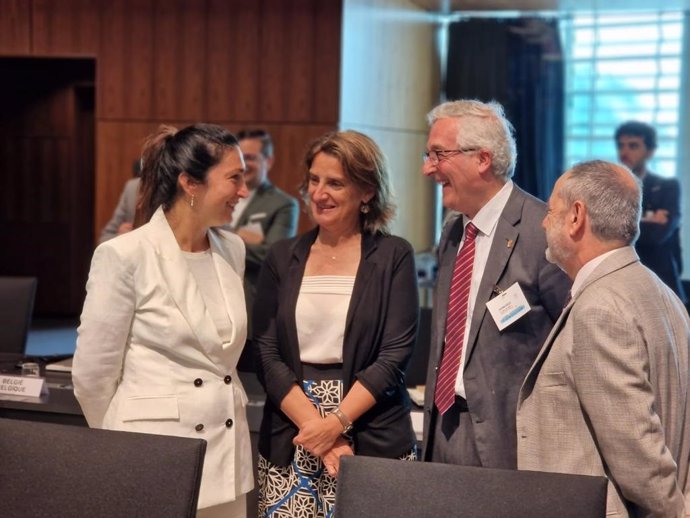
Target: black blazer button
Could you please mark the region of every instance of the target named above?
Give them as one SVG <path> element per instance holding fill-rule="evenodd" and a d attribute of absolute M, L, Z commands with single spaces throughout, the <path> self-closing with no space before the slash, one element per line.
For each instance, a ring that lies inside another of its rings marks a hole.
<path fill-rule="evenodd" d="M 228 418 L 225 423 L 225 424 L 227 428 L 231 428 L 233 425 L 233 420 L 230 418 Z"/>
<path fill-rule="evenodd" d="M 198 424 L 195 426 L 195 430 L 198 432 L 202 431 L 204 429 L 204 425 L 202 424 Z"/>
<path fill-rule="evenodd" d="M 225 385 L 226 384 L 230 384 L 232 381 L 232 377 L 230 375 L 226 375 L 224 378 Z"/>
<path fill-rule="evenodd" d="M 193 383 L 195 387 L 199 387 L 203 385 L 203 380 L 200 378 L 196 378 Z"/>

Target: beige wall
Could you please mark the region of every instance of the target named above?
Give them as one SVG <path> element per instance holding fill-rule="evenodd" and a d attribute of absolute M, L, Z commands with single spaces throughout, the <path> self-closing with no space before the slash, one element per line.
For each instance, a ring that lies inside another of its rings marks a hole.
<path fill-rule="evenodd" d="M 418 252 L 432 247 L 435 216 L 435 185 L 421 175 L 421 155 L 425 147 L 427 129 L 425 119 L 426 112 L 437 102 L 439 89 L 439 68 L 434 46 L 436 25 L 433 16 L 408 0 L 345 0 L 343 14 L 340 117 L 339 128 L 358 130 L 374 138 L 383 149 L 389 160 L 398 213 L 392 229 L 394 233 L 408 239 Z"/>

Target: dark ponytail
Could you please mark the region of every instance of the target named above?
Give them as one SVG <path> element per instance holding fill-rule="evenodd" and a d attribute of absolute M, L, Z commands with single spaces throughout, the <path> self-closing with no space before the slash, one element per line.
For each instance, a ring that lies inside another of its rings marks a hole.
<path fill-rule="evenodd" d="M 157 131 L 146 138 L 143 149 L 142 160 L 141 183 L 134 224 L 135 228 L 147 223 L 160 205 L 166 211 L 170 209 L 179 194 L 178 177 L 184 171 L 193 180 L 204 184 L 209 170 L 218 164 L 227 148 L 239 146 L 237 139 L 223 127 L 211 124 L 198 124 L 178 130 L 173 126 L 161 125 Z"/>

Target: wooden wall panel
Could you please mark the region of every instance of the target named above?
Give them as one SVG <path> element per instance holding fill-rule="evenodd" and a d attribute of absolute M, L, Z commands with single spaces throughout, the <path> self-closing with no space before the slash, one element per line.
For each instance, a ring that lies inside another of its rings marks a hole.
<path fill-rule="evenodd" d="M 206 59 L 208 83 L 207 88 L 207 116 L 209 120 L 227 120 L 250 121 L 258 118 L 260 88 L 259 67 L 263 57 L 260 52 L 261 3 L 255 0 L 238 0 L 231 4 L 226 0 L 209 0 Z"/>
<path fill-rule="evenodd" d="M 68 138 L 55 136 L 3 135 L 3 144 L 0 148 L 0 163 L 4 169 L 11 169 L 13 174 L 3 175 L 6 188 L 2 190 L 2 202 L 0 210 L 0 221 L 6 224 L 11 223 L 67 223 L 69 214 L 68 169 L 71 158 Z"/>
<path fill-rule="evenodd" d="M 33 55 L 82 55 L 95 56 L 98 51 L 100 24 L 100 12 L 98 0 L 33 0 L 33 11 L 32 15 L 33 23 L 32 39 L 33 43 Z"/>
<path fill-rule="evenodd" d="M 153 21 L 153 31 L 155 46 L 155 59 L 153 65 L 154 95 L 154 106 L 153 117 L 159 120 L 170 120 L 182 118 L 200 119 L 205 117 L 204 100 L 206 81 L 206 57 L 205 50 L 206 16 L 205 1 L 177 0 L 156 0 Z"/>
<path fill-rule="evenodd" d="M 149 120 L 153 118 L 153 63 L 155 59 L 154 51 L 153 18 L 153 0 L 111 0 L 100 3 L 103 23 L 97 65 L 97 118 L 105 119 Z M 157 42 L 158 46 L 170 42 Z"/>
<path fill-rule="evenodd" d="M 341 1 L 317 1 L 315 7 L 316 18 L 314 24 L 314 44 L 319 53 L 313 57 L 315 65 L 313 75 L 313 80 L 315 84 L 313 122 L 328 123 L 339 120 L 339 115 L 341 96 L 341 71 L 342 55 L 341 51 L 342 31 L 342 14 L 343 6 Z M 362 81 L 366 81 L 366 78 L 357 78 Z M 362 56 L 363 61 L 368 56 Z"/>
<path fill-rule="evenodd" d="M 31 53 L 31 0 L 0 0 L 0 54 L 11 55 L 27 55 Z"/>
<path fill-rule="evenodd" d="M 260 119 L 269 122 L 284 121 L 286 112 L 284 99 L 287 85 L 287 63 L 285 59 L 287 49 L 289 45 L 287 39 L 289 19 L 289 8 L 290 0 L 263 0 L 261 28 L 261 38 L 260 83 L 259 87 L 260 95 L 260 108 L 259 113 Z"/>
<path fill-rule="evenodd" d="M 315 34 L 315 0 L 292 0 L 289 4 L 289 23 L 287 27 L 287 36 L 288 46 L 284 49 L 285 54 L 284 59 L 287 64 L 284 81 L 285 85 L 284 97 L 285 107 L 285 118 L 291 122 L 305 122 L 313 120 L 315 99 L 314 93 L 318 85 L 318 70 L 320 66 L 316 61 L 317 52 Z"/>
<path fill-rule="evenodd" d="M 131 163 L 140 154 L 142 139 L 162 122 L 181 126 L 201 120 L 216 122 L 235 130 L 245 127 L 265 127 L 275 135 L 277 160 L 271 177 L 280 187 L 295 195 L 302 174 L 301 161 L 307 143 L 318 135 L 337 126 L 339 117 L 341 0 L 0 0 L 0 54 L 59 56 L 96 55 L 96 162 L 94 235 L 98 234 L 111 214 L 125 181 L 131 177 Z"/>

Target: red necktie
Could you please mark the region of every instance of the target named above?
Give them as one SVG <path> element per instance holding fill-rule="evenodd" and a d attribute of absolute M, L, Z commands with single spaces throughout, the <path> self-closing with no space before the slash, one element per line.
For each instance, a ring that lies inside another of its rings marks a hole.
<path fill-rule="evenodd" d="M 457 255 L 451 284 L 446 325 L 445 346 L 437 380 L 434 400 L 440 414 L 444 414 L 453 404 L 455 399 L 455 385 L 459 368 L 466 326 L 468 303 L 475 252 L 475 239 L 478 231 L 473 223 L 469 223 L 465 230 L 465 239 L 460 253 Z"/>

